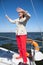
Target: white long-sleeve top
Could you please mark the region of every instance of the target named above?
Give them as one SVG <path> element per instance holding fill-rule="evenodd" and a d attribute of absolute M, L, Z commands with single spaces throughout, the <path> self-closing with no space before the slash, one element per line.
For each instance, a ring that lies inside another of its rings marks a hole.
<path fill-rule="evenodd" d="M 18 19 L 13 20 L 8 17 L 8 20 L 12 23 L 16 24 L 17 28 L 16 26 L 16 32 L 15 30 L 16 35 L 27 35 L 27 32 L 25 27 L 28 20 L 29 18 L 30 20 L 31 15 L 30 14 L 26 12 L 25 17 L 21 19 L 17 18 Z"/>

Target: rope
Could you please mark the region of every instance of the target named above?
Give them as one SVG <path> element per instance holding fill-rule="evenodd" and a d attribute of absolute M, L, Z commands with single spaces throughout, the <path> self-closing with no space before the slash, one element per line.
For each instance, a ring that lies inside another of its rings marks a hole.
<path fill-rule="evenodd" d="M 38 16 L 36 11 L 32 0 L 30 0 L 33 8 L 34 13 L 37 19 L 39 20 Z M 42 40 L 42 47 L 43 45 L 43 34 L 39 25 L 39 22 L 35 23 L 37 24 L 39 29 L 40 29 Z"/>
<path fill-rule="evenodd" d="M 9 37 L 4 36 L 0 36 L 0 37 L 5 38 L 16 41 L 16 39 Z M 38 40 L 34 40 L 32 41 L 43 42 L 39 40 Z"/>
<path fill-rule="evenodd" d="M 0 36 L 0 37 L 5 38 L 12 40 L 16 41 L 14 39 L 14 38 L 4 36 Z"/>
<path fill-rule="evenodd" d="M 4 12 L 4 16 L 7 12 L 4 6 L 3 0 L 1 0 L 2 8 Z"/>
<path fill-rule="evenodd" d="M 30 0 L 31 2 L 34 13 L 37 19 L 38 19 L 39 21 L 38 16 L 36 11 L 32 0 Z M 39 22 L 37 22 L 37 24 L 40 30 L 41 34 L 42 37 L 42 32 L 40 26 L 39 27 Z M 33 55 L 34 53 L 33 57 L 33 59 L 35 54 L 35 50 L 34 48 Z M 43 36 L 42 39 L 42 45 L 41 48 L 43 45 Z M 35 61 L 34 59 L 33 62 Z M 32 64 L 34 65 L 34 63 Z"/>
<path fill-rule="evenodd" d="M 3 3 L 3 0 L 1 0 L 1 3 L 4 15 L 4 17 L 6 13 L 7 13 Z M 4 20 L 2 21 L 4 24 L 5 25 L 8 27 Z"/>
<path fill-rule="evenodd" d="M 4 15 L 4 17 L 7 13 L 4 3 L 4 2 L 5 1 L 1 0 L 2 10 L 3 8 Z M 4 20 L 1 22 L 4 22 L 4 24 L 8 29 L 9 27 L 10 26 L 6 24 Z M 9 31 L 12 32 L 12 30 Z"/>

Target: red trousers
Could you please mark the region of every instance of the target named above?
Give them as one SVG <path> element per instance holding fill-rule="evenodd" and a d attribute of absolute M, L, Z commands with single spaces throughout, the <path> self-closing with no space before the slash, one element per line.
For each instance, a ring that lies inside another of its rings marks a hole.
<path fill-rule="evenodd" d="M 26 43 L 27 35 L 16 35 L 16 37 L 18 48 L 20 55 L 21 57 L 22 55 L 23 61 L 23 62 L 27 63 L 27 59 L 26 52 Z"/>

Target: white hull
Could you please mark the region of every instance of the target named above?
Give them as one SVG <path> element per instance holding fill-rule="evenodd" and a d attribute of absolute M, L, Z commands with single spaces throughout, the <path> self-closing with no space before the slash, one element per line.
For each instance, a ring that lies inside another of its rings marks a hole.
<path fill-rule="evenodd" d="M 22 57 L 21 59 L 16 59 L 16 58 L 19 54 L 16 53 L 12 51 L 10 51 L 6 49 L 0 47 L 0 65 L 18 65 L 20 63 L 18 62 L 23 62 L 23 61 Z M 39 61 L 43 59 L 42 57 L 43 55 L 40 51 L 38 55 L 38 51 L 36 55 L 35 53 L 35 61 Z M 26 62 L 30 65 L 30 60 L 27 58 L 28 61 Z M 36 65 L 35 62 L 31 62 L 31 64 L 34 63 L 34 65 Z M 39 56 L 40 53 L 40 58 Z M 36 51 L 35 50 L 35 52 L 36 52 Z"/>

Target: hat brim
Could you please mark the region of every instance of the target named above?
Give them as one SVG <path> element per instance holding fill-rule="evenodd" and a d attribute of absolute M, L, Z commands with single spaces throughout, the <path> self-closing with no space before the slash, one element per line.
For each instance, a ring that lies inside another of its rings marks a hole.
<path fill-rule="evenodd" d="M 18 13 L 25 13 L 22 11 L 18 11 Z"/>

